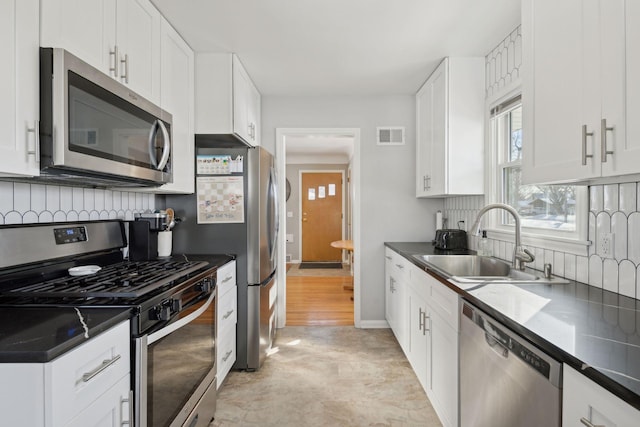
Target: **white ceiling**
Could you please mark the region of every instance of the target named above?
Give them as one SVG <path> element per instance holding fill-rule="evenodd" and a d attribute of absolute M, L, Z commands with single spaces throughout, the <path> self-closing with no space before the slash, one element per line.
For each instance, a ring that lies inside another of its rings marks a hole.
<path fill-rule="evenodd" d="M 324 163 L 345 164 L 349 163 L 354 151 L 354 140 L 352 136 L 348 135 L 317 135 L 310 134 L 306 135 L 290 135 L 286 137 L 286 162 L 292 164 L 317 163 Z"/>
<path fill-rule="evenodd" d="M 413 94 L 444 56 L 484 56 L 520 23 L 520 0 L 182 0 L 151 0 L 196 51 L 219 52 L 236 52 L 262 95 L 352 95 Z"/>

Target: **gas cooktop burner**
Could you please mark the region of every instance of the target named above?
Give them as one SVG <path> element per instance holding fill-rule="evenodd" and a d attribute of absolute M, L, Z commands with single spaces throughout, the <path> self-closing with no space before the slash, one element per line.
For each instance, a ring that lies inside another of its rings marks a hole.
<path fill-rule="evenodd" d="M 141 262 L 124 262 L 105 266 L 95 274 L 84 276 L 66 276 L 2 292 L 1 295 L 8 296 L 13 296 L 53 298 L 121 298 L 134 299 L 170 284 L 175 280 L 184 278 L 191 273 L 196 272 L 207 266 L 208 262 L 174 261 L 143 261 Z"/>

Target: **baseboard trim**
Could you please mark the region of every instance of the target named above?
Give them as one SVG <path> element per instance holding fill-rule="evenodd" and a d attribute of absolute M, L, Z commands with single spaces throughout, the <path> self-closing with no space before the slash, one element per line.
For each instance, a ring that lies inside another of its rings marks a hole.
<path fill-rule="evenodd" d="M 386 320 L 361 320 L 358 327 L 362 329 L 380 329 L 384 328 L 385 329 L 389 328 L 389 325 Z"/>

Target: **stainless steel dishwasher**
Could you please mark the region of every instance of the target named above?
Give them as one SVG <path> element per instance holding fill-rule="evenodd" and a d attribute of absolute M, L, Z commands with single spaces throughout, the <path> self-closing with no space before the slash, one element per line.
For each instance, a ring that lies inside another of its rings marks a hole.
<path fill-rule="evenodd" d="M 549 427 L 561 425 L 561 364 L 468 302 L 464 301 L 461 305 L 460 346 L 460 419 L 462 427 Z"/>

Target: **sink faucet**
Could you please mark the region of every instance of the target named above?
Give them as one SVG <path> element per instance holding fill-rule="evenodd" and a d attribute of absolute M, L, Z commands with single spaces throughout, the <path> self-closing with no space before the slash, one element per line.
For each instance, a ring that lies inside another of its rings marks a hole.
<path fill-rule="evenodd" d="M 473 235 L 477 235 L 479 231 L 480 221 L 483 215 L 488 211 L 494 209 L 503 209 L 510 213 L 515 218 L 515 245 L 512 262 L 513 269 L 525 270 L 525 263 L 529 263 L 534 261 L 535 257 L 529 250 L 522 247 L 521 242 L 521 223 L 520 216 L 514 208 L 508 205 L 500 203 L 496 203 L 487 205 L 481 209 L 475 221 L 470 230 Z"/>

